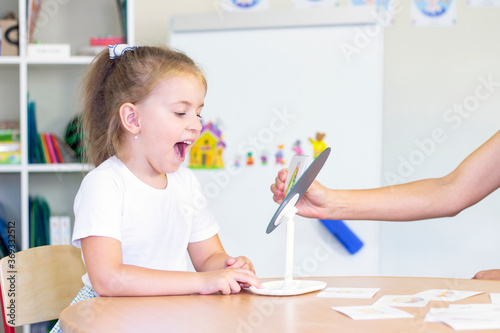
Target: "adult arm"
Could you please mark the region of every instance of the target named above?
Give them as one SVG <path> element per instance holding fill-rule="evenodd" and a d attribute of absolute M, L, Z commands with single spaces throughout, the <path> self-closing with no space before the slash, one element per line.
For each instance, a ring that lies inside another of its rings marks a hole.
<path fill-rule="evenodd" d="M 449 174 L 441 178 L 426 179 L 404 184 L 364 190 L 334 190 L 326 188 L 317 182 L 313 183 L 296 207 L 299 209 L 298 214 L 309 217 L 326 219 L 407 221 L 448 216 L 454 216 L 464 209 L 478 202 L 496 189 L 500 187 L 500 131 L 470 155 L 454 170 Z M 280 171 L 275 183 L 271 187 L 273 199 L 280 204 L 286 177 L 286 169 Z"/>

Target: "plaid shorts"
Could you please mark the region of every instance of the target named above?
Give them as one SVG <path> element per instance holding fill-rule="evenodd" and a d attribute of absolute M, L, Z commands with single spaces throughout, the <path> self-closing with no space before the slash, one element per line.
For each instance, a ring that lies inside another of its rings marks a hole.
<path fill-rule="evenodd" d="M 70 304 L 71 305 L 72 305 L 81 301 L 99 296 L 93 289 L 93 288 L 86 285 L 80 290 L 80 291 Z M 61 333 L 60 324 L 59 320 L 54 326 L 50 332 L 51 333 Z"/>

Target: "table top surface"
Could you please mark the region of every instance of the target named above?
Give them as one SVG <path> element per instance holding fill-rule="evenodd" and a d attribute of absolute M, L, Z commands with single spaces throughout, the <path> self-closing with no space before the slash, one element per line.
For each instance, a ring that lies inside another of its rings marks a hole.
<path fill-rule="evenodd" d="M 320 298 L 316 297 L 319 291 L 296 296 L 265 296 L 257 295 L 245 290 L 237 294 L 229 295 L 196 295 L 145 297 L 99 297 L 83 301 L 66 308 L 61 315 L 61 326 L 64 333 L 83 332 L 135 332 L 139 331 L 178 332 L 320 332 L 381 332 L 385 333 L 396 332 L 455 332 L 443 323 L 424 322 L 424 318 L 430 308 L 445 307 L 451 304 L 491 303 L 488 293 L 500 293 L 500 281 L 432 278 L 390 277 L 312 277 L 304 279 L 328 282 L 326 287 L 375 288 L 382 288 L 372 299 L 354 299 Z M 333 306 L 348 306 L 371 305 L 384 295 L 410 295 L 430 289 L 466 290 L 486 292 L 454 302 L 431 301 L 423 308 L 397 307 L 411 314 L 415 318 L 364 320 L 354 320 L 332 309 Z M 478 332 L 499 332 L 499 330 L 482 330 Z"/>

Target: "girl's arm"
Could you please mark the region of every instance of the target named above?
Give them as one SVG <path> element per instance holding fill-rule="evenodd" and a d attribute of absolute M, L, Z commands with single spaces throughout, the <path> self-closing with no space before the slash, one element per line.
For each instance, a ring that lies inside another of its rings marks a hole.
<path fill-rule="evenodd" d="M 204 241 L 190 243 L 188 246 L 188 251 L 190 255 L 193 265 L 198 272 L 208 271 L 220 269 L 233 268 L 244 268 L 250 270 L 255 274 L 253 263 L 246 257 L 242 256 L 234 258 L 228 255 L 223 248 L 218 235 L 216 235 Z"/>
<path fill-rule="evenodd" d="M 299 210 L 299 214 L 310 217 L 331 219 L 360 220 L 386 220 L 399 221 L 414 220 L 456 215 L 464 209 L 478 202 L 496 189 L 500 187 L 500 131 L 469 156 L 450 174 L 441 178 L 427 179 L 404 184 L 374 189 L 362 190 L 330 190 L 315 181 L 300 201 L 296 206 Z M 286 175 L 286 170 L 281 170 L 271 189 L 274 195 L 273 199 L 279 203 L 283 192 Z"/>
<path fill-rule="evenodd" d="M 218 291 L 223 294 L 238 293 L 241 289 L 240 283 L 260 287 L 260 283 L 252 271 L 240 268 L 227 270 L 222 269 L 199 273 L 155 270 L 131 265 L 126 265 L 122 263 L 121 243 L 115 239 L 106 237 L 90 236 L 81 240 L 82 251 L 89 276 L 95 291 L 102 296 L 143 296 L 166 295 L 179 295 L 196 293 L 203 294 L 210 294 Z M 210 266 L 222 259 L 222 253 L 214 253 L 214 257 L 207 262 Z"/>

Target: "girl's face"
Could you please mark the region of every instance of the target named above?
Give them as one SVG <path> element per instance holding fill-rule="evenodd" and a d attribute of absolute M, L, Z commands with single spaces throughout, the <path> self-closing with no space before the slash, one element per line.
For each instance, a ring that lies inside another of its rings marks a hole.
<path fill-rule="evenodd" d="M 185 159 L 191 146 L 198 139 L 202 127 L 200 121 L 200 114 L 204 105 L 205 89 L 204 85 L 192 74 L 186 74 L 164 79 L 155 87 L 147 98 L 136 105 L 140 130 L 137 142 L 140 146 L 142 154 L 139 158 L 143 159 L 145 169 L 150 175 L 171 173 L 176 171 Z"/>

